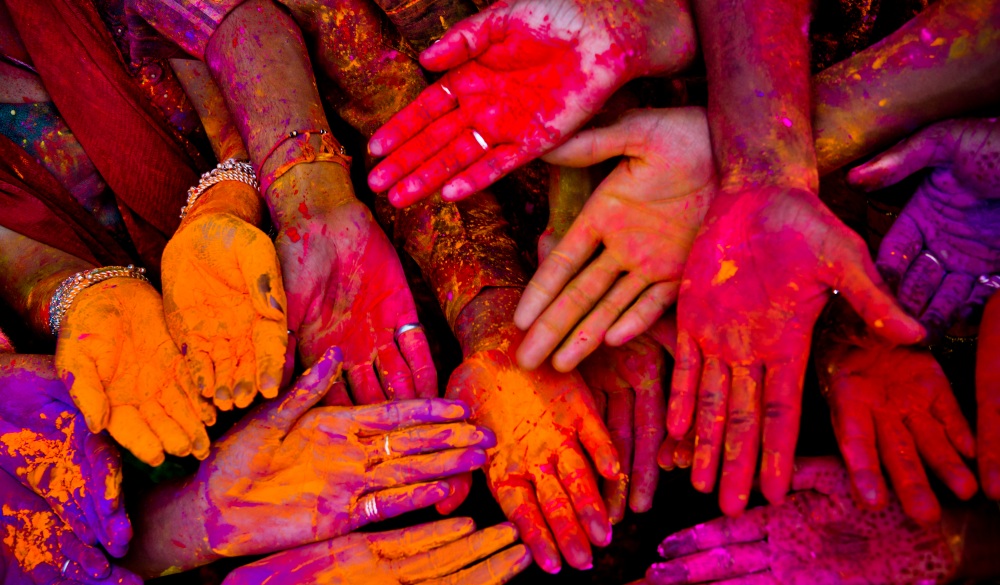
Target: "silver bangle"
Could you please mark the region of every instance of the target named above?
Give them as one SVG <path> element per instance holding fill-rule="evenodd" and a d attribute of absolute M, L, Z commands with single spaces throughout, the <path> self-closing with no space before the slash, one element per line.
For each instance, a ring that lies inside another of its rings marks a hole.
<path fill-rule="evenodd" d="M 75 299 L 83 290 L 97 283 L 113 278 L 120 277 L 133 278 L 149 282 L 145 275 L 145 269 L 131 265 L 123 266 L 109 266 L 79 272 L 63 280 L 51 298 L 49 306 L 49 326 L 53 335 L 57 335 L 67 312 Z"/>
<path fill-rule="evenodd" d="M 259 185 L 255 172 L 251 164 L 246 161 L 231 158 L 220 163 L 212 170 L 202 174 L 198 184 L 188 189 L 186 204 L 181 208 L 180 218 L 182 222 L 187 213 L 204 192 L 214 185 L 226 181 L 238 181 L 246 184 L 257 190 Z"/>

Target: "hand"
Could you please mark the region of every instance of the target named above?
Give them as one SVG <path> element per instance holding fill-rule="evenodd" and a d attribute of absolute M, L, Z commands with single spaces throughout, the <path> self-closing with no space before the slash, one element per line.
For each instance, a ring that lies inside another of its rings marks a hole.
<path fill-rule="evenodd" d="M 886 280 L 897 292 L 900 303 L 936 336 L 942 334 L 957 320 L 967 318 L 971 310 L 983 304 L 1000 286 L 1000 278 L 993 285 L 981 282 L 979 276 L 991 277 L 1000 271 L 1000 167 L 996 164 L 1000 158 L 1000 127 L 995 119 L 963 119 L 946 121 L 927 127 L 869 162 L 852 170 L 847 177 L 851 183 L 872 190 L 889 186 L 924 168 L 932 168 L 931 172 L 920 185 L 882 242 L 876 264 Z"/>
<path fill-rule="evenodd" d="M 663 390 L 665 367 L 663 351 L 659 345 L 646 336 L 640 336 L 620 348 L 601 347 L 581 364 L 580 373 L 597 398 L 600 412 L 606 412 L 605 420 L 621 463 L 620 479 L 605 481 L 604 494 L 611 521 L 614 525 L 624 518 L 626 500 L 634 512 L 646 512 L 651 508 L 659 477 L 657 453 L 666 435 L 665 422 L 666 403 Z"/>
<path fill-rule="evenodd" d="M 779 503 L 788 489 L 799 425 L 802 385 L 814 324 L 832 289 L 838 289 L 873 331 L 895 343 L 912 344 L 923 338 L 923 329 L 880 288 L 881 280 L 860 237 L 841 223 L 809 190 L 767 186 L 718 194 L 686 265 L 678 303 L 678 345 L 666 428 L 675 439 L 681 439 L 690 429 L 697 395 L 698 408 L 692 484 L 703 493 L 713 491 L 724 437 L 725 453 L 720 491 L 720 506 L 725 514 L 736 515 L 745 508 L 757 461 L 759 447 L 762 443 L 761 490 L 771 503 Z"/>
<path fill-rule="evenodd" d="M 289 306 L 289 328 L 296 332 L 299 352 L 307 366 L 315 362 L 326 348 L 334 345 L 343 349 L 344 365 L 354 399 L 348 398 L 344 384 L 339 382 L 326 399 L 328 405 L 371 404 L 393 399 L 428 398 L 437 396 L 437 378 L 426 337 L 422 329 L 412 329 L 393 339 L 400 326 L 418 323 L 415 305 L 396 251 L 367 208 L 353 197 L 330 211 L 310 211 L 305 202 L 299 206 L 300 217 L 284 219 L 276 243 L 284 275 Z M 309 189 L 322 181 L 326 167 L 340 168 L 334 164 L 297 165 L 276 182 L 274 187 L 286 192 Z"/>
<path fill-rule="evenodd" d="M 265 582 L 271 585 L 344 585 L 361 582 L 379 585 L 466 583 L 501 585 L 525 569 L 531 562 L 530 554 L 524 544 L 496 552 L 517 540 L 517 530 L 509 524 L 503 524 L 476 532 L 475 524 L 469 518 L 453 518 L 397 530 L 375 533 L 357 533 L 279 553 L 235 570 L 224 580 L 224 585 L 257 585 Z"/>
<path fill-rule="evenodd" d="M 873 584 L 896 583 L 946 583 L 956 570 L 957 562 L 940 524 L 922 528 L 907 517 L 893 498 L 886 509 L 878 512 L 864 511 L 855 505 L 850 495 L 851 486 L 845 471 L 835 458 L 797 459 L 792 482 L 793 493 L 784 504 L 753 508 L 738 518 L 720 518 L 679 532 L 665 539 L 658 551 L 668 561 L 655 564 L 647 571 L 646 580 L 651 585 L 717 582 L 731 584 L 778 585 L 860 583 Z"/>
<path fill-rule="evenodd" d="M 484 189 L 502 176 L 560 144 L 593 115 L 614 91 L 628 80 L 651 70 L 677 71 L 694 58 L 694 32 L 687 2 L 674 1 L 654 4 L 594 4 L 577 0 L 521 0 L 497 4 L 453 26 L 440 40 L 421 54 L 421 65 L 432 71 L 448 71 L 373 135 L 368 150 L 374 156 L 389 156 L 369 174 L 369 184 L 374 191 L 389 190 L 390 203 L 401 208 L 440 190 L 444 199 L 452 202 Z M 665 33 L 662 42 L 650 42 L 653 33 Z"/>
<path fill-rule="evenodd" d="M 704 111 L 697 108 L 659 110 L 634 110 L 610 127 L 584 131 L 544 157 L 549 162 L 566 166 L 588 166 L 612 157 L 625 155 L 621 163 L 596 189 L 564 237 L 541 264 L 525 291 L 514 317 L 516 325 L 529 331 L 518 352 L 518 363 L 530 370 L 538 365 L 565 339 L 553 358 L 553 366 L 560 371 L 572 370 L 604 341 L 616 347 L 648 329 L 675 300 L 686 258 L 718 186 Z"/>
<path fill-rule="evenodd" d="M 243 183 L 227 181 L 213 187 L 202 196 L 211 201 L 198 201 L 167 244 L 162 261 L 163 301 L 167 326 L 176 344 L 182 351 L 194 381 L 204 397 L 212 399 L 216 407 L 225 410 L 247 407 L 259 391 L 265 398 L 275 398 L 281 381 L 287 343 L 286 299 L 276 252 L 268 237 L 234 210 L 228 209 L 218 201 L 221 196 L 237 203 L 240 198 L 249 199 L 249 205 L 259 207 L 256 191 Z"/>
<path fill-rule="evenodd" d="M 123 569 L 109 564 L 99 548 L 89 546 L 80 541 L 69 526 L 59 518 L 43 499 L 19 484 L 15 479 L 0 470 L 0 492 L 3 503 L 3 513 L 0 525 L 4 535 L 0 547 L 5 549 L 3 556 L 12 555 L 19 570 L 37 585 L 48 585 L 55 583 L 98 585 L 141 585 L 142 580 Z"/>
<path fill-rule="evenodd" d="M 980 327 L 976 363 L 976 385 L 979 477 L 986 496 L 993 500 L 1000 500 L 1000 370 L 997 366 L 1000 362 L 1000 295 L 994 295 L 986 306 Z"/>
<path fill-rule="evenodd" d="M 921 458 L 962 499 L 970 499 L 977 489 L 976 480 L 961 458 L 975 456 L 975 441 L 968 424 L 962 414 L 947 379 L 932 354 L 926 350 L 868 343 L 863 347 L 847 343 L 836 343 L 817 355 L 817 370 L 832 413 L 834 428 L 859 504 L 870 509 L 880 509 L 888 503 L 889 495 L 881 473 L 881 463 L 885 464 L 902 507 L 908 516 L 924 524 L 939 521 L 941 510 L 923 468 Z"/>
<path fill-rule="evenodd" d="M 460 402 L 437 399 L 409 400 L 355 408 L 328 407 L 312 409 L 340 373 L 341 352 L 334 347 L 305 374 L 292 390 L 278 400 L 262 405 L 212 447 L 212 453 L 202 464 L 193 483 L 187 489 L 196 489 L 205 505 L 204 515 L 208 544 L 214 552 L 226 556 L 262 554 L 347 534 L 359 527 L 439 502 L 448 495 L 447 477 L 481 467 L 487 459 L 483 449 L 496 445 L 492 432 L 462 422 L 470 416 L 470 409 Z"/>
<path fill-rule="evenodd" d="M 599 474 L 610 480 L 618 480 L 619 465 L 612 441 L 600 418 L 589 389 L 577 373 L 560 374 L 546 366 L 530 372 L 517 367 L 512 357 L 521 336 L 511 325 L 500 347 L 472 353 L 451 376 L 446 396 L 463 400 L 472 406 L 474 423 L 490 428 L 497 436 L 497 445 L 488 451 L 487 482 L 505 514 L 513 522 L 541 568 L 551 574 L 560 571 L 559 549 L 572 567 L 583 569 L 593 565 L 589 541 L 597 546 L 606 546 L 611 540 L 611 525 L 591 468 L 582 449 L 587 450 Z"/>
<path fill-rule="evenodd" d="M 150 284 L 136 279 L 123 277 L 110 279 L 89 287 L 80 293 L 65 316 L 60 330 L 55 359 L 56 368 L 93 434 L 106 428 L 114 439 L 145 463 L 156 467 L 165 460 L 164 451 L 177 456 L 192 454 L 201 459 L 208 455 L 209 441 L 203 423 L 215 420 L 211 406 L 201 402 L 182 357 L 170 337 L 164 319 L 161 297 Z"/>
<path fill-rule="evenodd" d="M 42 498 L 64 523 L 70 526 L 83 545 L 95 546 L 99 543 L 115 557 L 125 555 L 132 531 L 121 497 L 121 463 L 117 448 L 106 435 L 90 433 L 56 373 L 51 356 L 8 354 L 0 357 L 0 451 L 0 467 Z"/>

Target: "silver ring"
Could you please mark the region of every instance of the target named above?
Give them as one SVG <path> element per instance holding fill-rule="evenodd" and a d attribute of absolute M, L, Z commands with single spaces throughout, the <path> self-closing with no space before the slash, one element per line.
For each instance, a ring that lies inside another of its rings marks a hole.
<path fill-rule="evenodd" d="M 439 84 L 441 88 L 449 97 L 453 96 L 452 92 L 442 83 L 440 84 Z"/>
<path fill-rule="evenodd" d="M 391 456 L 392 455 L 390 447 L 390 442 L 389 435 L 387 434 L 385 435 L 384 444 L 384 449 L 387 456 Z"/>
<path fill-rule="evenodd" d="M 378 509 L 376 499 L 374 495 L 369 496 L 364 505 L 365 513 L 369 520 L 378 517 Z"/>
<path fill-rule="evenodd" d="M 397 343 L 401 335 L 410 331 L 419 329 L 422 330 L 423 328 L 420 323 L 409 323 L 398 327 L 394 335 L 395 341 L 396 339 Z"/>
<path fill-rule="evenodd" d="M 978 276 L 978 282 L 996 290 L 1000 288 L 1000 275 L 984 275 L 986 274 Z"/>
<path fill-rule="evenodd" d="M 926 257 L 932 261 L 939 267 L 943 269 L 944 268 L 940 261 L 931 253 L 928 251 L 924 251 L 921 255 Z"/>
<path fill-rule="evenodd" d="M 66 575 L 66 572 L 70 564 L 70 560 L 68 558 L 63 564 L 61 570 L 61 575 L 64 576 Z"/>
<path fill-rule="evenodd" d="M 489 150 L 488 144 L 481 134 L 476 131 L 477 130 L 472 130 L 472 134 L 474 138 L 481 147 L 485 150 Z"/>

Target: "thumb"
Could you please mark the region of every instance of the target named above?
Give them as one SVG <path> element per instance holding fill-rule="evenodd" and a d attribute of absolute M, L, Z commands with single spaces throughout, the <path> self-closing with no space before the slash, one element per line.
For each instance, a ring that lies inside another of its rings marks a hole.
<path fill-rule="evenodd" d="M 630 146 L 634 145 L 637 136 L 645 135 L 636 131 L 644 118 L 633 111 L 625 114 L 621 119 L 606 127 L 583 130 L 575 135 L 558 147 L 545 154 L 542 158 L 545 162 L 568 167 L 587 167 L 611 158 L 624 155 Z"/>
<path fill-rule="evenodd" d="M 247 223 L 247 227 L 251 232 L 245 246 L 237 247 L 237 258 L 250 298 L 255 310 L 264 317 L 284 324 L 286 319 L 285 309 L 287 305 L 286 295 L 283 286 L 278 257 L 273 245 L 264 233 Z"/>
<path fill-rule="evenodd" d="M 941 165 L 951 161 L 954 150 L 954 140 L 951 133 L 952 121 L 946 121 L 925 128 L 894 146 L 868 162 L 851 170 L 847 177 L 849 183 L 869 191 L 880 189 L 895 184 L 912 174 L 926 167 Z"/>
<path fill-rule="evenodd" d="M 870 257 L 866 254 L 860 254 L 860 260 L 842 262 L 842 272 L 833 286 L 842 292 L 846 300 L 864 321 L 871 331 L 890 342 L 902 345 L 911 345 L 919 342 L 926 337 L 926 331 L 918 321 L 906 313 L 889 292 Z"/>
<path fill-rule="evenodd" d="M 318 361 L 301 376 L 292 389 L 275 402 L 267 404 L 254 416 L 258 422 L 266 422 L 286 432 L 296 423 L 301 416 L 321 400 L 341 373 L 343 357 L 342 352 L 338 347 L 330 347 Z"/>
<path fill-rule="evenodd" d="M 92 360 L 79 352 L 79 348 L 75 346 L 67 348 L 65 343 L 61 343 L 57 348 L 56 361 L 56 367 L 71 397 L 83 416 L 90 431 L 96 434 L 107 428 L 110 418 L 110 405 L 104 390 L 103 384 L 99 376 L 96 365 Z"/>
<path fill-rule="evenodd" d="M 455 67 L 485 52 L 493 43 L 492 30 L 503 30 L 507 15 L 498 7 L 471 16 L 454 25 L 436 42 L 422 52 L 419 59 L 421 64 L 430 71 L 444 71 Z"/>

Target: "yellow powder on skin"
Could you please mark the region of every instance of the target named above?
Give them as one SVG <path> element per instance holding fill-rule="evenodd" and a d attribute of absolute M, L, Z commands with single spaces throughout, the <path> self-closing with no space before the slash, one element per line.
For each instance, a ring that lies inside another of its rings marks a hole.
<path fill-rule="evenodd" d="M 63 440 L 48 439 L 41 435 L 25 428 L 18 432 L 0 434 L 0 443 L 7 452 L 20 454 L 25 460 L 26 466 L 17 469 L 18 475 L 25 477 L 33 491 L 52 501 L 65 504 L 76 492 L 83 497 L 85 493 L 85 481 L 79 467 L 75 462 L 76 452 L 71 440 L 76 421 L 69 412 L 61 414 L 55 425 L 66 435 Z"/>
<path fill-rule="evenodd" d="M 730 260 L 721 261 L 719 272 L 713 277 L 712 284 L 715 285 L 721 285 L 733 277 L 737 273 L 738 269 L 735 262 Z"/>
<path fill-rule="evenodd" d="M 6 526 L 6 534 L 4 538 L 4 543 L 13 553 L 20 567 L 26 572 L 30 572 L 43 563 L 54 563 L 53 551 L 50 543 L 51 537 L 62 533 L 66 529 L 51 511 L 37 512 L 21 510 L 16 510 L 5 504 L 3 504 L 3 516 L 14 520 L 13 524 Z"/>

